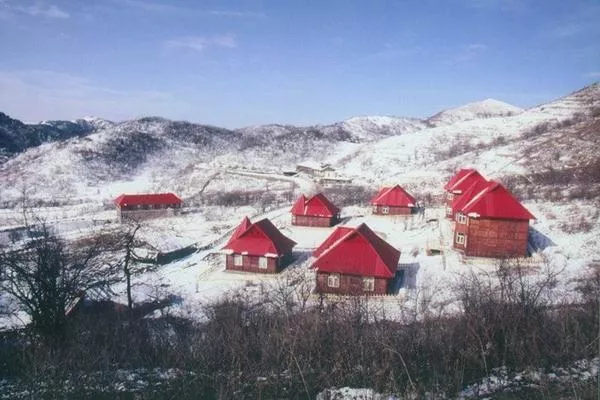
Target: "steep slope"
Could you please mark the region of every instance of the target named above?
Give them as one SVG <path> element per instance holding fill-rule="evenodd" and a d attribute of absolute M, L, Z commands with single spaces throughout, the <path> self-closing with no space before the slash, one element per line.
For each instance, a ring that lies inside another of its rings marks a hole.
<path fill-rule="evenodd" d="M 508 116 L 517 115 L 524 110 L 504 102 L 492 99 L 487 99 L 482 101 L 467 104 L 456 108 L 443 111 L 436 114 L 427 119 L 428 123 L 434 126 L 441 126 L 450 125 L 459 122 L 468 121 L 477 119 Z"/>
<path fill-rule="evenodd" d="M 578 136 L 570 132 L 575 129 L 588 129 L 586 124 L 594 124 L 600 107 L 600 85 L 594 84 L 572 94 L 513 116 L 487 118 L 456 123 L 448 126 L 440 126 L 367 144 L 341 161 L 339 166 L 345 174 L 371 182 L 411 182 L 414 186 L 422 188 L 433 185 L 439 185 L 457 166 L 473 166 L 492 176 L 529 173 L 532 168 L 540 168 L 544 165 L 531 162 L 535 154 L 543 155 L 556 153 L 554 148 L 559 138 L 565 142 L 561 156 L 555 156 L 560 161 L 575 160 L 588 155 L 593 158 L 593 149 L 597 148 L 597 135 Z"/>

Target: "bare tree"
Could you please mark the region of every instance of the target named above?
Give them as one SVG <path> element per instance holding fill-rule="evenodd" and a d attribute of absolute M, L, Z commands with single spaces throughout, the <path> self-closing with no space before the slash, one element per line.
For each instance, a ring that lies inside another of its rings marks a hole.
<path fill-rule="evenodd" d="M 0 288 L 17 302 L 19 308 L 29 314 L 34 331 L 47 338 L 59 339 L 63 337 L 67 321 L 66 314 L 68 307 L 87 291 L 93 290 L 106 292 L 114 281 L 114 275 L 109 265 L 102 261 L 103 247 L 102 242 L 93 240 L 83 243 L 69 245 L 52 233 L 46 224 L 42 223 L 33 228 L 29 226 L 29 236 L 33 237 L 20 247 L 4 249 L 0 254 Z"/>

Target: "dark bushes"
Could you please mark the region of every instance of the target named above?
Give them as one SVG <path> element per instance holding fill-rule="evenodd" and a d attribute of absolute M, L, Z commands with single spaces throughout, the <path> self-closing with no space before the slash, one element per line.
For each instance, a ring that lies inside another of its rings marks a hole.
<path fill-rule="evenodd" d="M 55 376 L 60 380 L 74 372 L 157 367 L 193 371 L 193 379 L 178 380 L 161 389 L 160 396 L 183 398 L 313 398 L 319 391 L 332 386 L 371 387 L 381 392 L 402 394 L 409 392 L 421 399 L 427 392 L 434 396 L 444 393 L 453 395 L 467 384 L 478 381 L 496 367 L 506 366 L 510 369 L 564 365 L 571 360 L 594 357 L 598 320 L 598 294 L 600 286 L 597 270 L 581 282 L 579 302 L 570 305 L 552 306 L 549 297 L 559 275 L 551 273 L 537 275 L 536 280 L 525 267 L 501 263 L 492 277 L 465 276 L 456 289 L 461 311 L 451 316 L 437 317 L 435 312 L 426 312 L 418 318 L 407 311 L 404 320 L 395 322 L 384 319 L 385 311 L 362 297 L 335 302 L 316 298 L 312 307 L 277 307 L 274 290 L 260 300 L 232 297 L 206 306 L 204 322 L 195 324 L 172 318 L 131 321 L 84 321 L 73 328 L 70 342 L 57 351 L 34 344 L 23 345 L 21 351 L 11 353 L 11 364 L 2 372 L 43 379 Z M 7 359 L 7 348 L 0 348 L 0 359 Z M 159 396 L 149 389 L 145 397 Z"/>

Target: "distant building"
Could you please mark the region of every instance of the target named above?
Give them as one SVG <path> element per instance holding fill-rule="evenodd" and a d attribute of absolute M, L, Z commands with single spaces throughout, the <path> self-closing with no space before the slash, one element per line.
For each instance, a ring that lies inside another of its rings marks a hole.
<path fill-rule="evenodd" d="M 246 217 L 236 229 L 227 243 L 221 251 L 226 254 L 226 269 L 229 270 L 259 273 L 277 273 L 292 261 L 292 250 L 296 243 L 281 233 L 268 219 L 264 219 L 257 222 L 253 223 Z"/>
<path fill-rule="evenodd" d="M 383 188 L 371 199 L 372 213 L 378 215 L 409 215 L 415 212 L 417 206 L 415 198 L 407 192 L 399 185 L 394 185 L 396 186 Z"/>
<path fill-rule="evenodd" d="M 317 177 L 331 177 L 335 175 L 335 170 L 330 164 L 324 163 L 319 163 L 311 161 L 301 163 L 297 164 L 296 169 L 297 172 L 301 172 Z"/>
<path fill-rule="evenodd" d="M 321 193 L 308 198 L 303 195 L 300 196 L 291 209 L 292 219 L 292 224 L 302 226 L 325 227 L 329 227 L 338 223 L 340 219 L 340 209 L 333 204 Z"/>
<path fill-rule="evenodd" d="M 123 194 L 117 197 L 114 202 L 117 207 L 117 214 L 120 222 L 125 219 L 138 220 L 176 215 L 179 211 L 183 202 L 178 196 L 172 193 L 156 193 L 152 194 Z"/>
<path fill-rule="evenodd" d="M 348 178 L 340 176 L 329 176 L 327 177 L 323 177 L 319 178 L 318 182 L 322 185 L 330 187 L 333 186 L 337 186 L 346 185 L 352 183 L 352 178 Z"/>
<path fill-rule="evenodd" d="M 446 194 L 446 216 L 451 219 L 454 217 L 453 202 L 457 200 L 465 190 L 467 190 L 473 183 L 480 182 L 484 183 L 488 181 L 476 170 L 471 168 L 459 169 L 456 174 L 452 177 L 444 187 Z"/>
<path fill-rule="evenodd" d="M 365 223 L 355 228 L 339 227 L 312 253 L 316 258 L 312 265 L 317 274 L 316 290 L 320 293 L 330 293 L 352 295 L 387 294 L 396 273 L 400 252 L 378 236 Z"/>
<path fill-rule="evenodd" d="M 497 258 L 518 257 L 527 255 L 529 220 L 536 218 L 499 182 L 491 181 L 486 184 L 474 183 L 470 189 L 466 190 L 459 201 L 455 205 L 453 243 L 453 247 L 468 256 L 493 257 Z"/>

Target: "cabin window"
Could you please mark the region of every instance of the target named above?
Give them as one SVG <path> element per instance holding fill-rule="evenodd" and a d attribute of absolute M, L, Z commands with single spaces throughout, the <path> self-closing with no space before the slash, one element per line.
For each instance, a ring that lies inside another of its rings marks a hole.
<path fill-rule="evenodd" d="M 467 217 L 463 214 L 462 213 L 458 213 L 456 216 L 456 221 L 461 224 L 466 224 L 467 222 Z"/>
<path fill-rule="evenodd" d="M 375 279 L 372 277 L 367 277 L 363 278 L 363 291 L 367 291 L 371 292 L 375 290 Z"/>
<path fill-rule="evenodd" d="M 297 219 L 296 215 L 292 215 L 292 223 L 295 223 L 293 224 L 297 223 Z"/>
<path fill-rule="evenodd" d="M 447 195 L 447 199 L 449 200 L 453 200 L 453 194 L 450 192 L 448 192 Z"/>
<path fill-rule="evenodd" d="M 466 241 L 466 239 L 465 235 L 461 233 L 457 233 L 456 236 L 456 243 L 458 244 L 462 244 L 464 245 Z"/>
<path fill-rule="evenodd" d="M 234 255 L 234 265 L 237 266 L 242 266 L 243 264 L 243 256 L 241 255 Z"/>
<path fill-rule="evenodd" d="M 268 261 L 267 257 L 259 257 L 259 263 L 258 265 L 259 269 L 267 269 L 268 267 Z"/>
<path fill-rule="evenodd" d="M 446 210 L 446 214 L 448 215 L 452 215 L 452 209 L 451 207 L 447 207 Z"/>
<path fill-rule="evenodd" d="M 338 274 L 331 274 L 328 276 L 327 283 L 328 287 L 337 288 L 339 288 L 340 284 L 340 275 Z"/>
<path fill-rule="evenodd" d="M 377 205 L 373 205 L 372 207 L 372 211 L 376 213 L 378 209 L 378 206 Z"/>
<path fill-rule="evenodd" d="M 381 208 L 382 215 L 383 214 L 389 214 L 389 207 L 385 206 Z"/>

